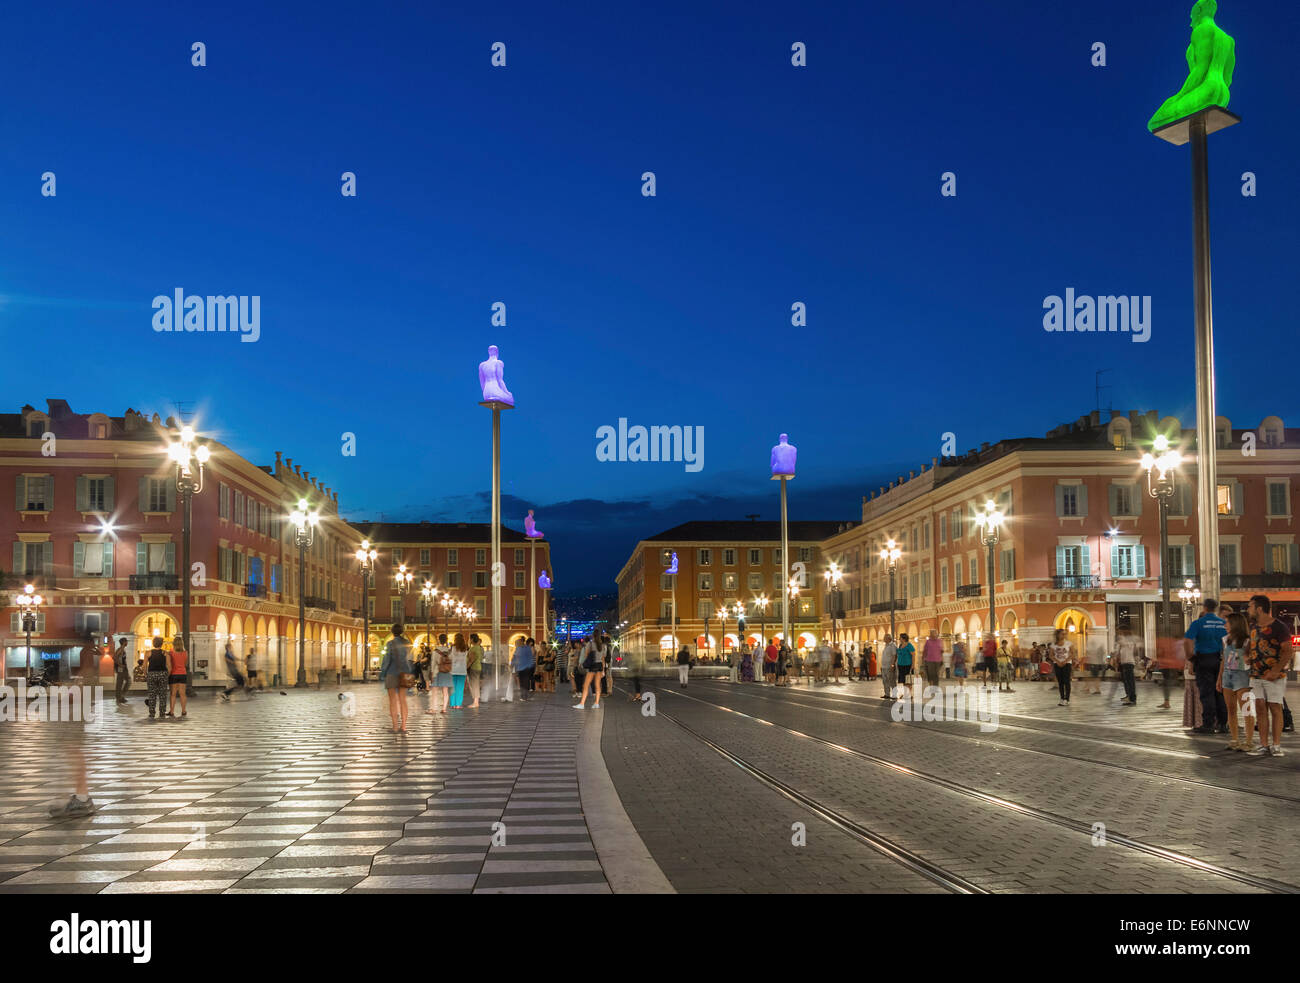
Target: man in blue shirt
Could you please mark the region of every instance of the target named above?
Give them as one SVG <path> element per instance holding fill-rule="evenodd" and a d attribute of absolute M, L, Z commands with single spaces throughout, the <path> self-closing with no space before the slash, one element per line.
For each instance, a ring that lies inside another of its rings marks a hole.
<path fill-rule="evenodd" d="M 1216 689 L 1226 631 L 1226 622 L 1216 614 L 1217 601 L 1207 597 L 1203 602 L 1204 613 L 1190 624 L 1185 634 L 1187 654 L 1194 669 L 1197 687 L 1202 705 L 1203 725 L 1194 729 L 1196 733 L 1227 733 L 1227 711 L 1222 692 Z"/>

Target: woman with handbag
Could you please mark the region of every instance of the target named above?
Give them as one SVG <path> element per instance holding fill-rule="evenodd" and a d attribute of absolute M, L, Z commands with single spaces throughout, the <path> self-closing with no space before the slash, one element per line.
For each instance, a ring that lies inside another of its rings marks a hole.
<path fill-rule="evenodd" d="M 459 650 L 468 663 L 468 648 L 463 634 L 457 633 L 452 647 L 448 648 L 445 642 L 445 635 L 440 635 L 440 644 L 435 650 L 436 666 L 436 674 L 433 681 L 434 696 L 429 713 L 446 713 L 451 700 L 453 681 L 454 650 Z"/>
<path fill-rule="evenodd" d="M 606 653 L 602 636 L 598 631 L 593 633 L 582 653 L 582 665 L 585 671 L 585 677 L 579 703 L 572 708 L 584 711 L 587 694 L 594 684 L 595 698 L 592 709 L 600 708 L 601 683 L 603 679 Z"/>
<path fill-rule="evenodd" d="M 380 677 L 387 691 L 393 733 L 407 733 L 406 724 L 409 717 L 407 701 L 407 690 L 416 683 L 409 655 L 410 647 L 403 635 L 404 630 L 402 624 L 394 624 L 391 629 L 392 637 L 385 648 L 385 652 L 379 671 Z"/>

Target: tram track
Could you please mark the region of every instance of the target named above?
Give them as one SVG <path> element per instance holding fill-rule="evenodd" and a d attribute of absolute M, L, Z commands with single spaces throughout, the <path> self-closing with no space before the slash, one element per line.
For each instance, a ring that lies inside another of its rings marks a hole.
<path fill-rule="evenodd" d="M 725 705 L 673 690 L 655 688 L 657 696 L 672 696 L 720 710 L 871 763 L 888 770 L 982 802 L 995 808 L 1090 837 L 1094 835 L 1092 824 L 989 793 L 965 784 L 895 762 Z M 872 833 L 860 824 L 801 792 L 695 730 L 661 708 L 657 698 L 656 715 L 665 717 L 761 781 L 831 820 L 837 827 L 866 839 L 887 855 L 890 848 L 907 859 L 906 865 L 938 882 L 941 877 L 956 877 L 912 851 Z M 1299 886 L 1230 869 L 1178 851 L 1146 843 L 1107 829 L 1106 842 L 1154 857 L 1160 860 L 1240 883 L 1269 893 L 1300 894 Z M 964 882 L 970 887 L 958 893 L 992 893 L 970 882 Z M 935 869 L 933 874 L 925 872 L 927 868 Z"/>
<path fill-rule="evenodd" d="M 1137 766 L 1040 748 L 1031 748 L 1009 743 L 1001 743 L 997 746 L 1013 751 L 1050 756 L 1104 767 L 1210 790 L 1256 796 L 1300 805 L 1300 797 L 1222 784 L 1206 780 L 1173 775 Z M 791 706 L 844 716 L 870 723 L 883 724 L 887 723 L 875 717 L 808 702 L 773 698 L 755 693 L 743 693 L 744 698 L 761 700 L 783 706 Z M 1078 735 L 1060 734 L 1039 728 L 1003 724 L 999 723 L 999 730 L 1011 730 L 1031 734 L 1047 734 L 1054 737 L 1108 744 L 1127 750 L 1151 747 Z M 908 721 L 909 725 L 924 731 L 951 738 L 979 743 L 994 743 L 988 735 L 977 735 L 925 725 L 916 721 Z M 1189 759 L 1212 760 L 1212 756 L 1198 753 L 1159 749 Z"/>

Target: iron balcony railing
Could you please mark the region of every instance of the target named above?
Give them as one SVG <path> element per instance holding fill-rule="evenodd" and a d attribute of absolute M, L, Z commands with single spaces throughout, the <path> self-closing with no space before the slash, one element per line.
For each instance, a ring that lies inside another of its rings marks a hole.
<path fill-rule="evenodd" d="M 245 596 L 254 598 L 258 597 L 265 598 L 267 595 L 267 588 L 265 584 L 254 582 L 250 582 L 245 585 Z"/>
<path fill-rule="evenodd" d="M 1101 578 L 1094 575 L 1053 575 L 1053 589 L 1064 590 L 1097 588 L 1101 586 Z"/>
<path fill-rule="evenodd" d="M 307 596 L 303 598 L 305 606 L 332 612 L 336 610 L 336 602 L 320 597 Z"/>
<path fill-rule="evenodd" d="M 178 590 L 180 585 L 180 576 L 174 573 L 150 572 L 150 573 L 129 575 L 129 589 L 134 590 L 166 590 L 171 591 Z"/>
<path fill-rule="evenodd" d="M 983 588 L 981 584 L 964 584 L 956 587 L 956 597 L 961 598 L 976 597 L 981 596 L 983 592 Z"/>
<path fill-rule="evenodd" d="M 870 613 L 874 614 L 891 611 L 891 602 L 887 600 L 882 602 L 873 603 L 870 607 Z M 903 597 L 901 598 L 896 598 L 892 605 L 892 610 L 905 610 L 907 606 L 907 598 Z"/>
<path fill-rule="evenodd" d="M 1254 574 L 1220 574 L 1220 585 L 1222 590 L 1294 589 L 1300 588 L 1300 573 L 1270 572 Z"/>
<path fill-rule="evenodd" d="M 7 573 L 0 576 L 0 589 L 21 588 L 30 583 L 37 588 L 53 588 L 57 586 L 57 580 L 54 576 L 37 573 Z"/>

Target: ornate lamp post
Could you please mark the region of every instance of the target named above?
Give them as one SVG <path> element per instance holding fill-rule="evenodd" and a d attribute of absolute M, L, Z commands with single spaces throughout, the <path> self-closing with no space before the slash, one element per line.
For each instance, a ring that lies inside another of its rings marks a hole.
<path fill-rule="evenodd" d="M 192 496 L 202 491 L 205 463 L 209 460 L 210 451 L 206 443 L 197 442 L 194 430 L 186 424 L 168 446 L 168 455 L 176 464 L 176 486 L 181 495 L 183 528 L 182 537 L 182 638 L 187 657 L 186 687 L 189 694 L 193 693 L 193 668 L 195 661 L 190 639 L 191 607 L 191 542 Z"/>
<path fill-rule="evenodd" d="M 1149 451 L 1142 455 L 1141 465 L 1146 472 L 1148 494 L 1158 502 L 1160 545 L 1161 616 L 1163 634 L 1167 636 L 1170 632 L 1170 587 L 1167 569 L 1168 553 L 1167 519 L 1169 503 L 1175 491 L 1176 470 L 1182 459 L 1181 454 L 1170 447 L 1168 438 L 1164 435 L 1157 435 L 1153 443 L 1154 454 Z"/>
<path fill-rule="evenodd" d="M 378 555 L 377 551 L 372 548 L 368 539 L 363 539 L 360 547 L 355 554 L 363 575 L 363 619 L 364 629 L 363 670 L 362 675 L 363 681 L 368 681 L 368 674 L 370 655 L 369 616 L 371 575 L 375 561 Z"/>
<path fill-rule="evenodd" d="M 746 626 L 745 615 L 745 606 L 743 602 L 738 600 L 735 606 L 735 611 L 737 623 L 739 648 L 743 649 L 745 642 L 745 630 Z M 761 682 L 761 665 L 760 671 L 755 674 L 755 681 Z M 751 653 L 751 662 L 753 662 L 753 657 Z"/>
<path fill-rule="evenodd" d="M 888 564 L 889 575 L 890 639 L 896 641 L 896 601 L 895 597 L 897 564 L 901 556 L 901 550 L 894 539 L 889 538 L 885 546 L 879 551 L 880 559 Z"/>
<path fill-rule="evenodd" d="M 34 593 L 34 585 L 28 583 L 23 587 L 23 592 L 15 597 L 15 603 L 20 610 L 22 627 L 26 636 L 27 661 L 26 666 L 26 676 L 30 681 L 31 671 L 31 633 L 36 630 L 38 623 L 38 611 L 44 600 L 41 595 Z"/>
<path fill-rule="evenodd" d="M 760 595 L 751 602 L 758 608 L 761 618 L 761 634 L 760 643 L 765 648 L 768 643 L 766 636 L 766 611 L 770 602 L 766 595 Z"/>
<path fill-rule="evenodd" d="M 840 584 L 843 578 L 843 572 L 836 562 L 832 561 L 829 568 L 824 573 L 828 589 L 828 599 L 831 605 L 832 629 L 832 645 L 836 644 L 838 640 L 837 630 L 840 607 Z"/>
<path fill-rule="evenodd" d="M 797 605 L 801 586 L 798 577 L 790 577 L 786 587 L 786 602 L 783 606 L 783 629 L 782 638 L 789 648 L 792 655 L 797 654 L 797 645 L 790 637 L 790 633 L 787 627 L 792 619 L 789 613 L 789 607 Z"/>
<path fill-rule="evenodd" d="M 985 502 L 984 511 L 976 514 L 975 523 L 980 532 L 981 541 L 987 550 L 987 570 L 989 594 L 989 637 L 996 637 L 997 622 L 995 604 L 995 584 L 994 549 L 999 540 L 999 532 L 1005 517 L 993 500 L 989 499 Z"/>
<path fill-rule="evenodd" d="M 300 688 L 306 687 L 305 650 L 305 551 L 314 542 L 314 529 L 320 522 L 319 511 L 310 508 L 308 501 L 304 498 L 298 501 L 297 507 L 289 516 L 295 530 L 295 543 L 298 548 L 298 586 L 299 608 L 298 653 L 298 664 L 295 687 Z"/>
<path fill-rule="evenodd" d="M 1200 590 L 1194 586 L 1193 579 L 1185 579 L 1184 587 L 1179 590 L 1178 595 L 1183 607 L 1185 623 L 1190 622 L 1200 603 L 1202 594 Z"/>
<path fill-rule="evenodd" d="M 427 640 L 431 651 L 433 647 L 433 630 L 434 610 L 439 597 L 439 589 L 429 581 L 425 581 L 421 589 L 421 595 L 427 622 Z"/>

